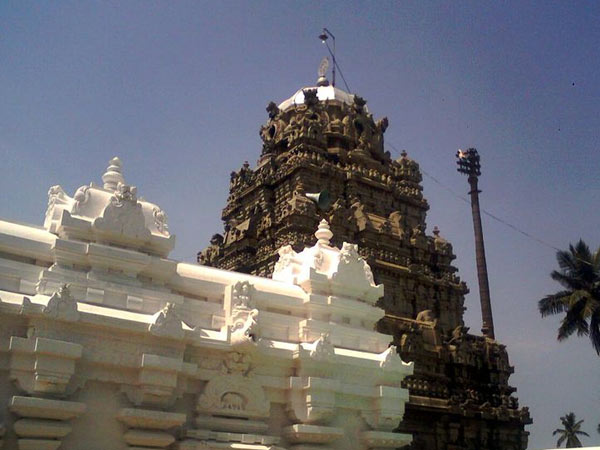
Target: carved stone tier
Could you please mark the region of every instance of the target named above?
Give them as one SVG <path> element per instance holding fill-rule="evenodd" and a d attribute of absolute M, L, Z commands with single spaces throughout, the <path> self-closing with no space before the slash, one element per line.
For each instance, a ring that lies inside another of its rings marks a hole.
<path fill-rule="evenodd" d="M 387 286 L 383 304 L 390 313 L 415 318 L 418 312 L 427 309 L 434 311 L 442 327 L 449 331 L 462 323 L 464 295 L 468 290 L 455 274 L 456 270 L 451 264 L 454 257 L 451 245 L 436 232 L 433 236 L 425 236 L 427 203 L 422 196 L 421 177 L 418 164 L 404 154 L 396 161 L 383 148 L 383 136 L 388 124 L 387 119 L 375 121 L 367 109 L 363 99 L 336 89 L 336 94 L 329 93 L 329 86 L 302 90 L 279 106 L 271 104 L 269 108 L 269 121 L 261 130 L 263 153 L 255 170 L 246 162 L 239 171 L 232 173 L 229 198 L 222 217 L 225 223 L 225 235 L 214 235 L 210 246 L 198 255 L 202 264 L 261 275 L 269 275 L 273 272 L 279 248 L 289 244 L 297 252 L 312 242 L 312 233 L 320 218 L 328 219 L 335 236 L 333 243 L 339 246 L 344 241 L 359 245 L 361 254 L 371 266 L 376 281 Z M 306 197 L 306 192 L 316 192 L 327 189 L 333 201 L 331 206 L 322 211 Z"/>
<path fill-rule="evenodd" d="M 9 349 L 11 355 L 10 368 L 10 378 L 16 382 L 21 389 L 29 394 L 48 394 L 56 396 L 67 396 L 67 387 L 75 370 L 75 362 L 82 356 L 82 345 L 43 338 L 28 339 L 12 336 Z"/>
<path fill-rule="evenodd" d="M 13 396 L 9 405 L 9 409 L 20 418 L 14 424 L 14 431 L 18 438 L 18 450 L 32 450 L 36 449 L 55 450 L 61 446 L 61 440 L 71 432 L 72 428 L 69 421 L 79 416 L 85 412 L 87 406 L 83 403 L 54 400 L 32 397 Z"/>

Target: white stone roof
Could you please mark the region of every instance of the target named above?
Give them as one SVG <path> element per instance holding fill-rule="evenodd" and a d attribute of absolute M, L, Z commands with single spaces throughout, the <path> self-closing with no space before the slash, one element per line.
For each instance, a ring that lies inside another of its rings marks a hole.
<path fill-rule="evenodd" d="M 74 238 L 91 242 L 108 243 L 166 257 L 175 245 L 175 237 L 169 233 L 166 214 L 159 206 L 137 197 L 137 187 L 126 184 L 122 172 L 122 162 L 116 157 L 109 162 L 109 167 L 102 177 L 103 186 L 92 184 L 79 187 L 72 197 L 68 196 L 61 186 L 52 186 L 48 193 L 49 198 L 44 227 L 50 232 L 62 238 Z"/>
<path fill-rule="evenodd" d="M 58 448 L 61 438 L 75 429 L 69 440 L 77 448 L 85 448 L 97 428 L 96 405 L 102 404 L 102 414 L 111 419 L 101 425 L 107 441 L 103 448 L 160 448 L 174 444 L 179 450 L 211 449 L 282 450 L 286 448 L 312 448 L 315 442 L 332 449 L 397 448 L 411 443 L 411 435 L 393 432 L 402 418 L 409 391 L 402 386 L 403 379 L 413 373 L 413 363 L 402 362 L 389 336 L 375 331 L 375 324 L 385 313 L 375 302 L 383 295 L 383 286 L 375 284 L 369 267 L 354 244 L 345 243 L 340 250 L 331 244 L 332 231 L 324 220 L 318 227 L 315 245 L 297 253 L 290 246 L 282 247 L 273 280 L 166 259 L 174 241 L 167 228 L 165 213 L 157 206 L 139 199 L 135 187 L 125 184 L 119 159 L 113 158 L 100 186 L 82 186 L 70 198 L 59 185 L 51 188 L 44 229 L 0 221 L 0 386 L 14 384 L 14 390 L 0 393 L 0 403 L 22 418 L 5 430 L 0 423 L 0 448 L 5 434 L 21 448 Z M 193 411 L 190 404 L 174 401 L 184 395 L 195 400 Z M 86 396 L 71 397 L 76 389 L 87 389 Z M 91 412 L 84 421 L 69 422 L 87 411 Z M 169 430 L 182 426 L 175 437 Z M 117 401 L 123 392 L 128 400 Z"/>
<path fill-rule="evenodd" d="M 337 88 L 330 85 L 329 86 L 305 87 L 300 89 L 288 99 L 284 101 L 279 105 L 279 109 L 283 111 L 295 105 L 299 105 L 304 103 L 304 90 L 309 89 L 317 89 L 317 98 L 321 101 L 336 101 L 350 105 L 354 104 L 354 95 Z"/>

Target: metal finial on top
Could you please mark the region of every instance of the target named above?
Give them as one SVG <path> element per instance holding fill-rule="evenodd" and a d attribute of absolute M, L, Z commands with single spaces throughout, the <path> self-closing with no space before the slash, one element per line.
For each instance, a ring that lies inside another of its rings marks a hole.
<path fill-rule="evenodd" d="M 328 86 L 329 82 L 326 77 L 326 74 L 329 67 L 329 61 L 327 57 L 323 57 L 323 58 L 320 63 L 318 70 L 318 75 L 317 86 Z"/>

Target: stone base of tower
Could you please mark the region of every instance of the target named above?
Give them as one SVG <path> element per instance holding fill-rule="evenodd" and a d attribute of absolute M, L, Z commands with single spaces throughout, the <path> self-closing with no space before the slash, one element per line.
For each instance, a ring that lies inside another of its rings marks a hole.
<path fill-rule="evenodd" d="M 478 415 L 469 416 L 461 414 L 454 414 L 442 407 L 429 406 L 422 404 L 429 401 L 425 398 L 412 398 L 406 409 L 404 420 L 398 431 L 413 434 L 413 442 L 406 449 L 417 450 L 459 450 L 526 449 L 529 433 L 523 430 L 523 426 L 520 420 L 510 420 L 502 421 L 490 419 L 483 419 Z"/>

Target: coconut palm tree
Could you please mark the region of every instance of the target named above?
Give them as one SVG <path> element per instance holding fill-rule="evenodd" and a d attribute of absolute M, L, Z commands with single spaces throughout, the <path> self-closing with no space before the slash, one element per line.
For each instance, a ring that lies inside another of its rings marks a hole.
<path fill-rule="evenodd" d="M 559 434 L 560 436 L 556 444 L 558 448 L 566 441 L 566 448 L 571 448 L 582 447 L 582 444 L 577 435 L 581 435 L 590 436 L 585 432 L 580 430 L 582 424 L 585 420 L 580 420 L 576 422 L 576 418 L 575 413 L 571 412 L 560 418 L 564 429 L 557 428 L 553 433 L 553 436 Z"/>
<path fill-rule="evenodd" d="M 575 246 L 569 245 L 569 251 L 557 251 L 557 258 L 559 269 L 552 271 L 551 277 L 562 285 L 565 289 L 554 294 L 548 295 L 539 301 L 538 307 L 542 317 L 557 314 L 566 313 L 558 330 L 558 340 L 562 341 L 570 336 L 575 332 L 580 336 L 589 336 L 598 355 L 600 355 L 600 248 L 593 254 L 584 241 L 580 240 Z"/>

